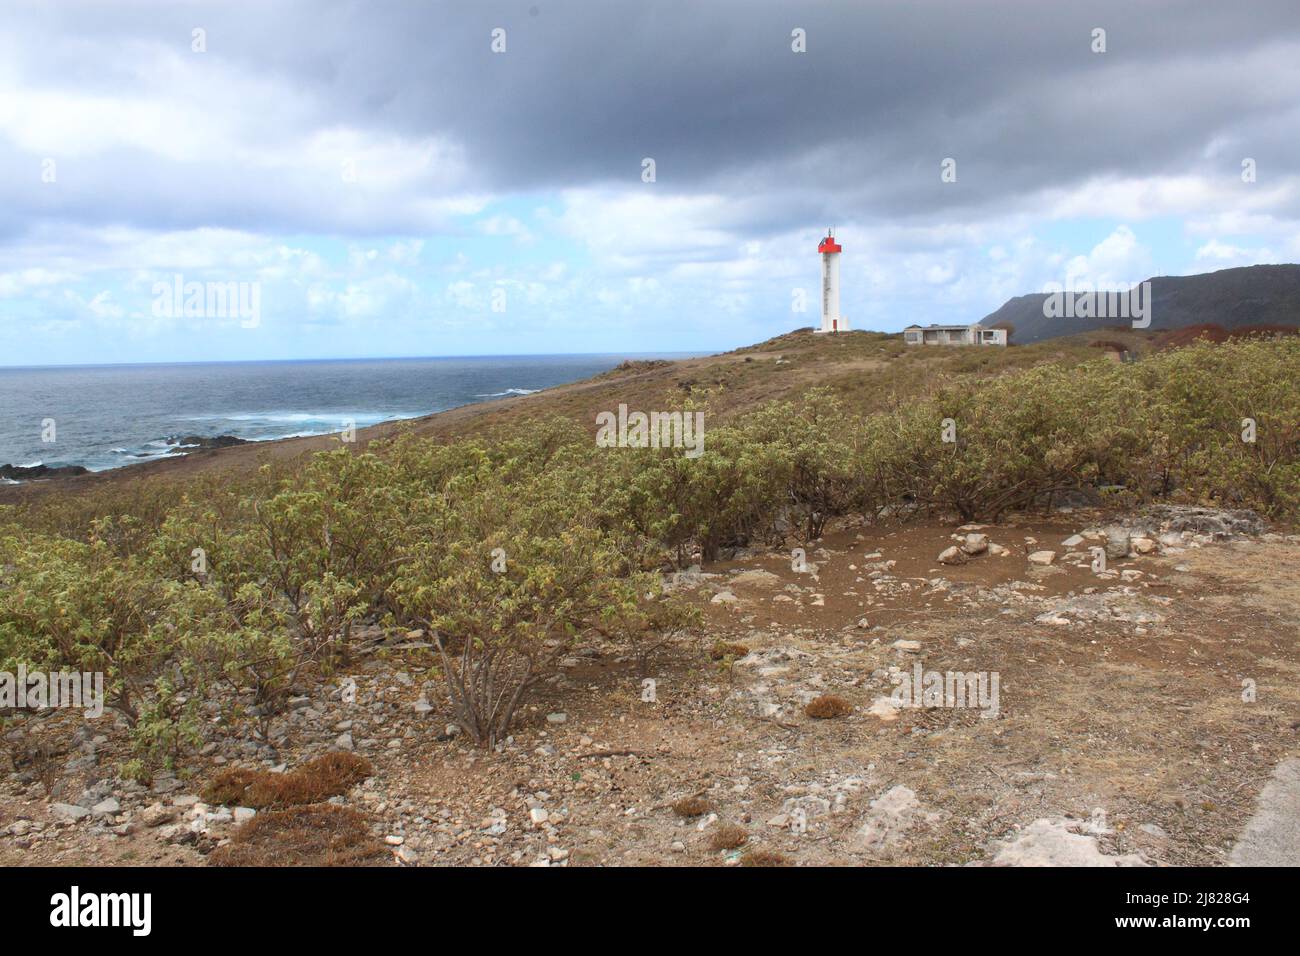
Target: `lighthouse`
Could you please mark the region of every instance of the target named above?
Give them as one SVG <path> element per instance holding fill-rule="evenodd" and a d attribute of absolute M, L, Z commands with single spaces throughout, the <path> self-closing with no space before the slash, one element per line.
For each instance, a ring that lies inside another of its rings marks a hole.
<path fill-rule="evenodd" d="M 847 320 L 840 315 L 839 258 L 842 248 L 835 240 L 832 229 L 828 229 L 828 235 L 819 242 L 818 250 L 822 258 L 822 311 L 821 326 L 818 332 L 827 333 L 849 330 Z"/>

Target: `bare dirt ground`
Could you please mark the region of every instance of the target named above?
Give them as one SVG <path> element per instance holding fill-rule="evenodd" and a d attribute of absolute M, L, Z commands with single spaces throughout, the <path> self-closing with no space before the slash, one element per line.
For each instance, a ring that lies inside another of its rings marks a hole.
<path fill-rule="evenodd" d="M 476 751 L 444 732 L 451 715 L 424 670 L 433 661 L 419 635 L 373 633 L 354 670 L 356 701 L 344 703 L 340 679 L 299 700 L 267 745 L 213 723 L 203 753 L 148 788 L 122 783 L 113 772 L 126 753 L 125 734 L 107 717 L 88 734 L 71 717 L 49 722 L 40 733 L 63 749 L 46 781 L 29 766 L 0 779 L 0 865 L 201 863 L 231 832 L 227 815 L 193 801 L 222 766 L 297 766 L 308 757 L 348 746 L 374 763 L 374 776 L 334 801 L 365 812 L 396 865 L 730 865 L 770 858 L 793 865 L 968 864 L 1043 862 L 1144 865 L 1225 865 L 1275 765 L 1299 750 L 1300 537 L 1275 532 L 1221 540 L 1189 533 L 1147 555 L 1111 559 L 1102 577 L 1090 565 L 1097 537 L 1066 547 L 1062 542 L 1110 517 L 1075 511 L 958 532 L 952 525 L 839 526 L 808 549 L 802 572 L 787 551 L 756 551 L 679 575 L 676 584 L 704 608 L 706 627 L 657 651 L 646 672 L 597 643 L 579 648 L 529 709 L 509 744 L 493 754 Z M 895 673 L 911 674 L 919 661 L 923 670 L 997 673 L 1000 686 L 996 716 L 976 707 L 890 705 Z M 935 557 L 966 533 L 984 534 L 995 548 L 952 567 Z M 812 719 L 803 708 L 821 695 L 837 695 L 854 708 L 836 719 Z M 703 798 L 706 813 L 683 818 L 672 805 L 690 795 Z M 709 652 L 719 642 L 742 645 L 716 661 Z M 1054 550 L 1053 564 L 1039 567 L 1027 555 Z M 728 824 L 744 831 L 729 842 L 717 837 Z"/>

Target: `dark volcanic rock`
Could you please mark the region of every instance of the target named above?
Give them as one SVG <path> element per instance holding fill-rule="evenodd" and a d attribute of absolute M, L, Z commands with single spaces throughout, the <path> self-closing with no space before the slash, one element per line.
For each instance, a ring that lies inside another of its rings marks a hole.
<path fill-rule="evenodd" d="M 206 449 L 227 447 L 249 443 L 248 440 L 229 435 L 221 435 L 213 437 L 192 435 L 172 439 L 182 446 L 195 446 Z"/>
<path fill-rule="evenodd" d="M 0 478 L 18 481 L 83 475 L 88 473 L 88 469 L 79 465 L 55 466 L 47 466 L 43 464 L 28 467 L 7 464 L 0 467 Z"/>

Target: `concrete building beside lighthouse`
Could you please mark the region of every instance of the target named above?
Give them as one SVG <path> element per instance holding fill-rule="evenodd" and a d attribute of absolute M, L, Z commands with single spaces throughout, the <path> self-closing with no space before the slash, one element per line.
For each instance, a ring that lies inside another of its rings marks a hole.
<path fill-rule="evenodd" d="M 842 248 L 834 239 L 833 229 L 829 229 L 826 237 L 821 240 L 818 250 L 822 258 L 822 307 L 821 328 L 814 331 L 824 333 L 848 331 L 848 321 L 840 314 L 839 259 Z"/>

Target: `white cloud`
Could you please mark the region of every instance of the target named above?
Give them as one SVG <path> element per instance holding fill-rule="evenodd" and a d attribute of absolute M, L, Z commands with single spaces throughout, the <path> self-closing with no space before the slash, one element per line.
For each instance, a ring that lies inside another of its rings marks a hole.
<path fill-rule="evenodd" d="M 1195 255 L 1196 261 L 1206 267 L 1218 269 L 1261 264 L 1270 264 L 1284 261 L 1271 250 L 1266 247 L 1248 248 L 1225 243 L 1216 239 L 1212 239 L 1197 249 Z"/>
<path fill-rule="evenodd" d="M 479 220 L 478 227 L 486 235 L 496 237 L 508 237 L 524 243 L 532 242 L 535 238 L 524 224 L 516 218 L 510 216 L 498 215 Z"/>

